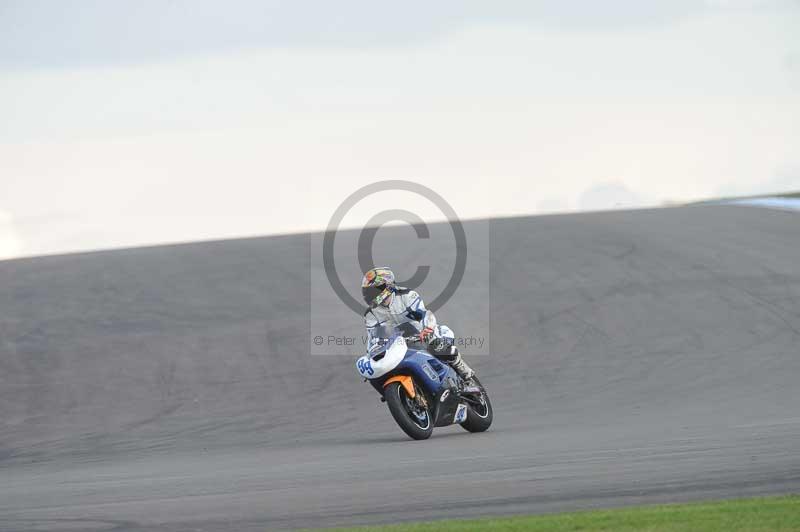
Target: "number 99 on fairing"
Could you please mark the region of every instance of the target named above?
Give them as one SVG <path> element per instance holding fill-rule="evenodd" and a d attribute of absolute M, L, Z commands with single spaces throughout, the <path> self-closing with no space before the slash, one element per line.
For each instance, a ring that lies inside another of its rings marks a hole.
<path fill-rule="evenodd" d="M 374 371 L 369 360 L 364 357 L 357 360 L 357 367 L 360 373 L 365 376 L 372 376 L 374 373 Z"/>

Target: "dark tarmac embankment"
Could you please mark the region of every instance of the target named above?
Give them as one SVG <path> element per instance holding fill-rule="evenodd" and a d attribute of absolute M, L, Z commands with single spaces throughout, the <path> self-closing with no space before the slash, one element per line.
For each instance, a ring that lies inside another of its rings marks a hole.
<path fill-rule="evenodd" d="M 440 429 L 425 443 L 406 440 L 372 390 L 360 382 L 349 356 L 309 356 L 309 237 L 299 235 L 0 261 L 0 530 L 257 530 L 545 511 L 800 491 L 800 214 L 739 206 L 702 206 L 497 220 L 490 222 L 489 283 L 469 288 L 490 301 L 491 355 L 470 358 L 494 400 L 495 424 L 487 434 L 469 435 L 457 427 Z M 443 320 L 470 324 L 469 308 L 451 307 Z M 413 245 L 414 234 L 397 227 L 386 232 Z M 360 328 L 358 316 L 345 315 L 354 332 Z"/>

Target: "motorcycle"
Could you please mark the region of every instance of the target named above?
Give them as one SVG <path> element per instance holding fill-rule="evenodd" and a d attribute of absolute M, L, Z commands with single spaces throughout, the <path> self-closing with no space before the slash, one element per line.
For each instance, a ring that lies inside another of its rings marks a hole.
<path fill-rule="evenodd" d="M 418 340 L 417 336 L 403 336 L 401 331 L 392 331 L 389 338 L 378 342 L 356 361 L 357 372 L 381 394 L 381 400 L 386 402 L 392 416 L 403 431 L 414 440 L 423 440 L 430 437 L 434 428 L 458 423 L 468 432 L 484 432 L 490 427 L 493 417 L 493 410 L 486 391 L 475 375 L 466 382 L 447 364 L 426 352 L 407 345 Z"/>

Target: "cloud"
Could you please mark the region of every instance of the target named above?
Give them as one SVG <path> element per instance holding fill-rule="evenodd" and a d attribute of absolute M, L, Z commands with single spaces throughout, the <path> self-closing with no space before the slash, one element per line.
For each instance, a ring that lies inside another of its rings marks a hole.
<path fill-rule="evenodd" d="M 20 256 L 22 252 L 22 241 L 15 228 L 12 216 L 6 211 L 0 210 L 0 260 L 10 259 L 15 258 Z"/>
<path fill-rule="evenodd" d="M 427 2 L 412 0 L 400 3 L 368 2 L 361 0 L 342 0 L 335 2 L 299 1 L 230 0 L 224 3 L 213 0 L 138 0 L 134 2 L 17 0 L 0 5 L 0 65 L 18 67 L 54 67 L 113 65 L 156 61 L 177 56 L 218 52 L 240 48 L 345 47 L 407 46 L 439 39 L 442 34 L 480 25 L 508 25 L 543 28 L 610 29 L 662 26 L 705 10 L 702 0 L 675 0 L 655 4 L 630 0 L 610 0 L 600 3 L 571 0 L 556 2 L 541 0 L 496 0 L 490 4 L 475 0 L 452 2 Z"/>

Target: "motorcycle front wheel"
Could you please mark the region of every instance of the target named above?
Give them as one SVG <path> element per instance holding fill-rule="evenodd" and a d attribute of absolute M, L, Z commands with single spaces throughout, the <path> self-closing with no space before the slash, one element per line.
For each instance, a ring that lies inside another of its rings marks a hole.
<path fill-rule="evenodd" d="M 433 430 L 433 424 L 429 408 L 425 406 L 420 402 L 410 397 L 403 386 L 398 382 L 392 382 L 384 390 L 384 396 L 392 416 L 400 427 L 407 435 L 416 440 L 428 439 L 431 435 Z"/>

